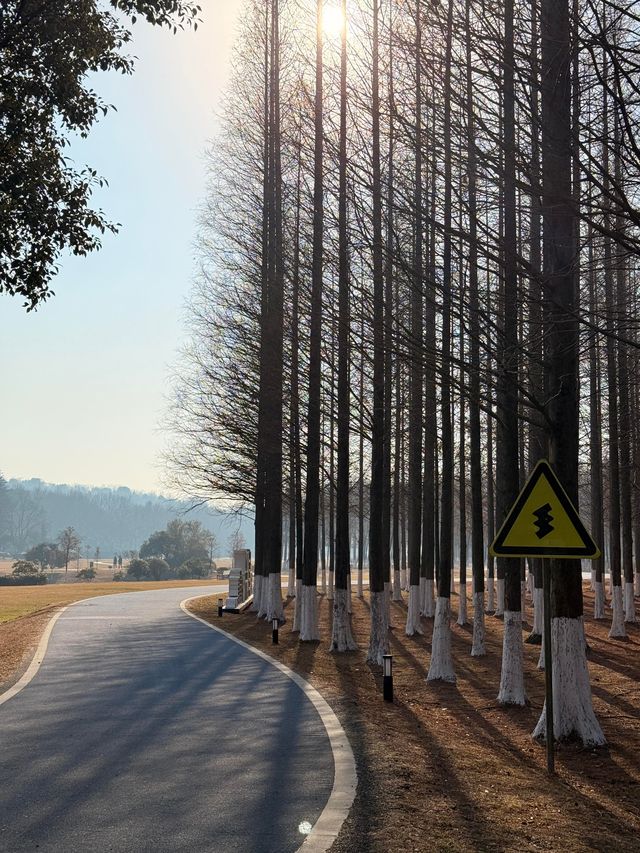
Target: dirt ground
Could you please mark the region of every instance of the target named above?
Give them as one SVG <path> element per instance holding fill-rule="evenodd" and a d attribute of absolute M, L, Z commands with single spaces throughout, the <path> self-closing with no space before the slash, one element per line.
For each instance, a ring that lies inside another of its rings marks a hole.
<path fill-rule="evenodd" d="M 280 631 L 280 645 L 272 646 L 270 626 L 250 614 L 217 616 L 216 598 L 202 598 L 193 604 L 194 611 L 288 664 L 318 687 L 336 711 L 352 743 L 358 766 L 359 784 L 355 804 L 333 848 L 333 853 L 409 851 L 592 851 L 640 851 L 640 625 L 628 626 L 628 640 L 608 640 L 609 622 L 593 621 L 591 592 L 585 591 L 586 633 L 590 647 L 590 669 L 595 709 L 607 738 L 608 748 L 586 750 L 575 744 L 560 745 L 556 757 L 557 777 L 547 777 L 544 749 L 530 738 L 543 704 L 544 675 L 536 669 L 540 647 L 525 645 L 526 688 L 530 704 L 524 708 L 500 708 L 496 702 L 500 672 L 502 621 L 487 616 L 487 657 L 470 658 L 471 626 L 453 626 L 453 648 L 458 684 L 426 683 L 432 622 L 425 619 L 423 637 L 410 638 L 405 635 L 406 604 L 392 604 L 395 703 L 382 702 L 380 668 L 366 664 L 369 617 L 368 602 L 353 598 L 353 623 L 360 650 L 342 655 L 329 653 L 330 602 L 321 597 L 320 617 L 323 642 L 301 645 L 291 631 L 292 601 L 287 604 L 287 622 Z M 457 612 L 456 595 L 451 604 Z"/>

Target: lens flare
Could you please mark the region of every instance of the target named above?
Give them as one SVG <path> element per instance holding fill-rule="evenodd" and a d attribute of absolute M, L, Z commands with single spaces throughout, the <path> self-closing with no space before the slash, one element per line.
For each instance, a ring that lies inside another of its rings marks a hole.
<path fill-rule="evenodd" d="M 324 5 L 322 22 L 323 30 L 326 36 L 330 39 L 339 39 L 342 33 L 345 21 L 341 5 L 334 3 Z"/>

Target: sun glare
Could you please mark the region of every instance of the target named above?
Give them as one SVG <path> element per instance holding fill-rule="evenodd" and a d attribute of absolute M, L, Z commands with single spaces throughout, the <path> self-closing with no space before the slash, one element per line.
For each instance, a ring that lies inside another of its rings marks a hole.
<path fill-rule="evenodd" d="M 331 39 L 340 39 L 344 23 L 344 17 L 341 6 L 336 3 L 326 3 L 323 9 L 323 29 L 326 36 Z"/>

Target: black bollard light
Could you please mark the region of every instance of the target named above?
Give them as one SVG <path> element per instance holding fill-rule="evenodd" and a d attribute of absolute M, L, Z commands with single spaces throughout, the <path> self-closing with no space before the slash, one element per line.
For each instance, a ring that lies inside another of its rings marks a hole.
<path fill-rule="evenodd" d="M 223 599 L 219 597 L 218 602 L 218 617 L 222 618 L 223 614 Z"/>
<path fill-rule="evenodd" d="M 392 672 L 393 662 L 393 658 L 391 654 L 385 654 L 383 657 L 383 699 L 389 702 L 393 702 L 393 677 Z"/>
<path fill-rule="evenodd" d="M 276 646 L 279 642 L 279 622 L 277 618 L 272 619 L 272 643 Z"/>

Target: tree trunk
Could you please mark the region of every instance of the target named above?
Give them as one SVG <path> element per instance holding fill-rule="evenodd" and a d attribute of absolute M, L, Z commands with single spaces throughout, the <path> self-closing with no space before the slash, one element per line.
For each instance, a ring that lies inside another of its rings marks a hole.
<path fill-rule="evenodd" d="M 373 351 L 371 469 L 369 539 L 369 561 L 371 629 L 367 660 L 382 665 L 382 657 L 388 650 L 388 603 L 385 599 L 385 567 L 383 550 L 385 546 L 382 535 L 384 485 L 384 394 L 385 388 L 384 365 L 384 296 L 380 143 L 379 49 L 379 0 L 374 0 L 373 5 L 372 105 L 372 213 L 373 245 Z"/>
<path fill-rule="evenodd" d="M 540 161 L 539 131 L 540 127 L 539 110 L 539 64 L 538 57 L 539 43 L 538 20 L 538 0 L 531 0 L 531 42 L 530 49 L 531 97 L 531 181 L 532 191 L 529 210 L 530 228 L 529 262 L 530 266 L 529 305 L 529 390 L 536 405 L 542 408 L 544 397 L 544 328 L 541 258 Z M 534 559 L 529 561 L 533 570 L 534 580 L 533 598 L 534 622 L 527 643 L 538 645 L 542 644 L 544 599 L 543 590 L 543 569 L 542 560 Z M 541 409 L 533 409 L 530 414 L 528 463 L 530 471 L 540 459 L 546 458 L 548 441 Z"/>
<path fill-rule="evenodd" d="M 317 1 L 315 105 L 314 124 L 315 131 L 314 154 L 313 233 L 310 327 L 310 343 L 307 430 L 307 472 L 304 523 L 304 556 L 300 634 L 301 641 L 313 641 L 319 639 L 317 603 L 318 516 L 319 510 L 320 479 L 320 412 L 321 390 L 321 343 L 323 268 L 323 231 L 324 225 L 323 204 L 323 51 L 322 0 Z"/>
<path fill-rule="evenodd" d="M 268 303 L 270 244 L 271 159 L 270 153 L 271 141 L 270 30 L 270 3 L 265 3 L 264 56 L 263 151 L 262 176 L 261 245 L 261 278 L 259 388 L 264 389 L 267 381 L 266 330 Z M 255 498 L 255 528 L 254 591 L 252 609 L 259 618 L 266 614 L 265 601 L 266 585 L 264 581 L 265 563 L 264 557 L 265 541 L 264 503 L 265 499 L 265 422 L 266 394 L 259 392 L 258 408 L 256 471 Z"/>
<path fill-rule="evenodd" d="M 424 617 L 433 618 L 435 614 L 435 602 L 434 595 L 437 536 L 437 506 L 438 480 L 436 470 L 437 435 L 436 372 L 435 368 L 436 346 L 436 257 L 435 220 L 437 180 L 435 137 L 435 106 L 432 110 L 431 157 L 429 173 L 430 197 L 429 204 L 430 223 L 428 245 L 428 287 L 425 300 L 425 361 L 424 365 L 425 381 L 423 500 L 423 532 L 421 573 L 424 577 L 421 610 Z M 430 87 L 433 97 L 433 80 Z"/>
<path fill-rule="evenodd" d="M 452 570 L 453 496 L 453 433 L 451 417 L 451 314 L 452 286 L 451 277 L 452 171 L 451 140 L 451 93 L 453 9 L 453 0 L 449 0 L 447 14 L 444 95 L 444 220 L 443 224 L 444 236 L 443 256 L 442 301 L 442 481 L 440 512 L 440 551 L 438 593 L 432 640 L 432 654 L 427 680 L 441 680 L 452 682 L 456 681 L 451 651 L 450 594 Z"/>
<path fill-rule="evenodd" d="M 411 293 L 411 338 L 409 350 L 410 360 L 410 383 L 408 444 L 409 466 L 408 489 L 409 494 L 408 523 L 408 545 L 409 597 L 406 630 L 407 635 L 422 634 L 420 619 L 420 567 L 422 504 L 422 425 L 423 415 L 422 330 L 423 246 L 422 186 L 422 94 L 421 69 L 422 31 L 420 15 L 420 3 L 416 2 L 415 29 L 415 138 L 413 279 Z"/>
<path fill-rule="evenodd" d="M 469 399 L 470 476 L 472 545 L 472 588 L 474 613 L 473 626 L 472 656 L 482 656 L 486 655 L 484 613 L 484 546 L 480 405 L 480 327 L 478 289 L 477 197 L 477 180 L 475 134 L 475 115 L 473 97 L 472 52 L 470 20 L 472 7 L 471 0 L 466 0 L 465 13 L 467 124 L 467 150 L 469 229 L 469 293 L 470 355 Z"/>
<path fill-rule="evenodd" d="M 589 449 L 591 494 L 591 532 L 597 544 L 604 549 L 603 483 L 601 409 L 600 364 L 597 336 L 591 332 L 589 351 L 590 411 Z M 602 554 L 594 563 L 595 574 L 594 581 L 594 619 L 605 619 L 605 602 L 603 576 L 604 557 Z M 589 247 L 589 309 L 592 317 L 598 316 L 598 308 L 596 290 L 596 273 L 593 246 L 593 233 L 589 227 L 588 243 Z"/>
<path fill-rule="evenodd" d="M 503 111 L 504 167 L 502 184 L 504 212 L 503 269 L 503 328 L 500 340 L 498 392 L 496 515 L 500 525 L 518 496 L 519 488 L 518 421 L 518 306 L 515 129 L 514 60 L 513 26 L 514 0 L 505 0 L 504 6 Z M 520 558 L 502 558 L 505 582 L 504 629 L 501 678 L 498 700 L 501 704 L 524 705 L 526 701 L 524 686 L 520 564 Z"/>
<path fill-rule="evenodd" d="M 550 427 L 550 460 L 571 501 L 578 506 L 578 366 L 579 334 L 576 316 L 576 285 L 573 269 L 575 258 L 575 212 L 571 196 L 571 163 L 572 141 L 571 112 L 571 55 L 568 0 L 541 0 L 542 65 L 542 116 L 543 236 L 545 295 L 548 301 L 548 416 Z M 601 745 L 606 741 L 593 712 L 584 637 L 581 566 L 580 561 L 552 560 L 551 571 L 552 580 L 551 599 L 555 736 L 560 740 L 576 734 L 585 745 Z M 545 738 L 546 706 L 534 732 L 534 737 Z"/>
<path fill-rule="evenodd" d="M 389 59 L 388 82 L 388 125 L 389 141 L 387 171 L 387 220 L 385 274 L 385 356 L 384 451 L 385 455 L 384 468 L 383 536 L 385 563 L 385 580 L 391 578 L 391 556 L 392 504 L 394 533 L 393 542 L 394 559 L 393 568 L 393 601 L 402 601 L 399 564 L 397 559 L 396 528 L 395 520 L 396 500 L 395 488 L 392 495 L 392 468 L 391 464 L 392 430 L 393 355 L 394 335 L 394 303 L 395 299 L 394 276 L 394 206 L 395 202 L 394 169 L 394 155 L 395 137 L 394 116 L 395 106 L 394 97 L 393 28 L 393 0 L 389 0 Z M 397 428 L 399 407 L 396 407 L 396 430 Z"/>
<path fill-rule="evenodd" d="M 604 267 L 607 335 L 606 344 L 608 396 L 609 458 L 609 556 L 612 589 L 612 622 L 609 637 L 625 637 L 623 597 L 621 567 L 620 510 L 620 496 L 618 382 L 618 368 L 616 356 L 616 327 L 615 316 L 617 311 L 614 278 L 612 242 L 610 236 L 612 225 L 609 178 L 609 101 L 607 89 L 603 88 L 603 126 L 602 157 L 605 177 L 604 182 Z M 605 87 L 609 85 L 608 58 L 605 48 L 603 52 L 603 72 Z"/>
<path fill-rule="evenodd" d="M 348 603 L 348 584 L 350 562 L 349 543 L 349 485 L 350 403 L 350 307 L 349 266 L 347 224 L 347 154 L 346 150 L 347 80 L 347 29 L 345 24 L 342 29 L 341 51 L 340 98 L 339 187 L 339 224 L 338 337 L 337 446 L 335 573 L 335 587 L 331 647 L 332 651 L 342 652 L 355 649 L 356 645 L 352 635 Z M 343 20 L 347 20 L 346 0 L 342 0 Z"/>

